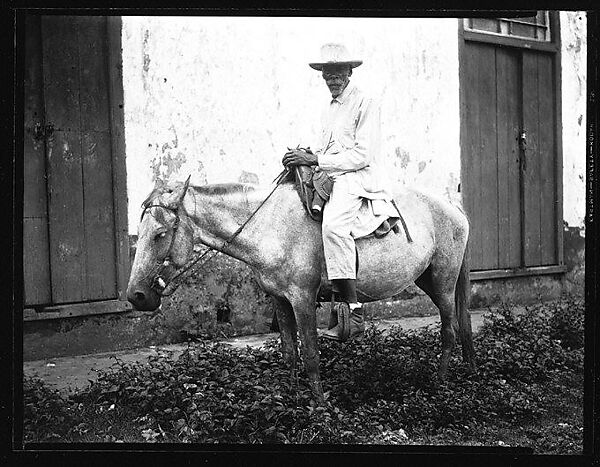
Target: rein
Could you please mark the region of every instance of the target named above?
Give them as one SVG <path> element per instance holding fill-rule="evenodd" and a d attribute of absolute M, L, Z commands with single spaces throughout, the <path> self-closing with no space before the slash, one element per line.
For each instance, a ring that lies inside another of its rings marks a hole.
<path fill-rule="evenodd" d="M 239 228 L 226 240 L 219 247 L 215 249 L 208 247 L 207 250 L 197 257 L 190 260 L 183 266 L 171 277 L 168 286 L 161 274 L 170 263 L 166 258 L 161 265 L 157 275 L 153 282 L 152 287 L 161 297 L 171 296 L 180 285 L 174 282 L 187 272 L 203 258 L 212 251 L 214 253 L 209 258 L 202 263 L 202 265 L 206 264 L 215 257 L 218 253 L 222 253 L 225 247 L 229 245 L 242 231 L 256 214 L 273 194 L 280 184 L 279 181 L 276 185 L 266 197 Z M 179 219 L 178 208 L 174 209 L 169 207 L 157 204 L 146 206 L 142 213 L 141 220 L 149 207 L 160 207 L 168 210 L 175 214 L 176 219 L 168 252 L 170 253 L 174 243 L 175 235 L 177 229 L 179 225 Z"/>

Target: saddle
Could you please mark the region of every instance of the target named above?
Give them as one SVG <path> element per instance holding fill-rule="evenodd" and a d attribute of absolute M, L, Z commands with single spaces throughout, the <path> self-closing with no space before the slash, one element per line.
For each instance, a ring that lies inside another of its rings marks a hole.
<path fill-rule="evenodd" d="M 284 181 L 293 181 L 297 191 L 304 207 L 311 218 L 316 221 L 322 222 L 323 207 L 329 199 L 334 183 L 333 179 L 317 166 L 299 165 L 301 166 L 295 166 L 291 169 L 286 169 L 274 180 L 278 184 Z M 413 242 L 409 233 L 405 222 L 394 200 L 391 201 L 398 213 L 398 217 L 389 218 L 383 222 L 373 233 L 363 238 L 368 238 L 374 236 L 377 238 L 385 237 L 391 230 L 398 235 L 400 231 L 398 221 L 402 224 L 408 242 Z"/>
<path fill-rule="evenodd" d="M 322 221 L 323 208 L 326 202 L 328 201 L 333 188 L 333 179 L 317 166 L 313 167 L 303 165 L 294 167 L 296 186 L 304 206 L 311 218 L 317 221 Z"/>

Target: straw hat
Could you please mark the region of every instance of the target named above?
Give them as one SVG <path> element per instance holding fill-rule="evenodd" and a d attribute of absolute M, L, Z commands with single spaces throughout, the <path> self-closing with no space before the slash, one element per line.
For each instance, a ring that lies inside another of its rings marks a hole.
<path fill-rule="evenodd" d="M 324 65 L 341 65 L 345 64 L 349 65 L 353 68 L 360 66 L 363 63 L 362 60 L 352 60 L 347 49 L 343 44 L 337 43 L 326 43 L 321 48 L 321 61 L 309 63 L 310 67 L 316 70 L 322 71 Z"/>

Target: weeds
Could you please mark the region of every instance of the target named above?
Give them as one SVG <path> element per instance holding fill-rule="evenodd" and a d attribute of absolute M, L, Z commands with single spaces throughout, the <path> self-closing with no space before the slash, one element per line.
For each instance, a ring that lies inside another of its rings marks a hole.
<path fill-rule="evenodd" d="M 371 326 L 362 339 L 343 344 L 321 341 L 321 371 L 327 398 L 325 406 L 315 406 L 305 378 L 292 379 L 282 360 L 277 340 L 271 340 L 265 348 L 239 350 L 220 343 L 197 342 L 175 361 L 168 353 L 151 357 L 147 363 L 124 363 L 117 360 L 112 368 L 99 374 L 98 381 L 66 400 L 36 380 L 25 381 L 25 441 L 127 441 L 221 443 L 366 443 L 389 444 L 483 444 L 532 446 L 539 452 L 574 453 L 581 451 L 583 355 L 583 301 L 569 298 L 554 303 L 540 304 L 517 315 L 507 306 L 487 315 L 481 331 L 475 335 L 478 371 L 471 375 L 455 351 L 447 380 L 442 383 L 435 378 L 440 347 L 439 329 L 431 327 L 408 332 L 396 327 L 385 333 Z"/>

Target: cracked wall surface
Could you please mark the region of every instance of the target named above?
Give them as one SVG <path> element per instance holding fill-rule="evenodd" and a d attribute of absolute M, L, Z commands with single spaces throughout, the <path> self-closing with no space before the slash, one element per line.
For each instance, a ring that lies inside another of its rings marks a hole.
<path fill-rule="evenodd" d="M 135 233 L 141 202 L 150 191 L 156 179 L 185 179 L 190 173 L 194 184 L 246 181 L 268 185 L 281 170 L 281 159 L 288 147 L 313 146 L 319 128 L 320 110 L 331 99 L 319 73 L 306 64 L 318 58 L 320 44 L 333 40 L 342 40 L 365 64 L 355 69 L 352 80 L 381 99 L 383 153 L 392 180 L 397 184 L 413 184 L 456 200 L 460 172 L 457 19 L 345 18 L 123 17 L 123 59 L 130 232 Z"/>
<path fill-rule="evenodd" d="M 269 183 L 281 170 L 280 159 L 288 146 L 313 146 L 318 133 L 320 108 L 330 99 L 320 74 L 306 65 L 317 58 L 320 44 L 332 40 L 343 41 L 364 64 L 353 72 L 352 80 L 382 99 L 383 158 L 390 168 L 389 175 L 399 187 L 408 183 L 458 202 L 460 177 L 458 50 L 458 19 L 343 18 L 123 17 L 123 55 L 130 234 L 136 234 L 141 204 L 156 180 L 185 179 L 190 173 L 194 184 L 229 182 Z M 565 260 L 570 272 L 561 280 L 570 291 L 582 286 L 585 197 L 585 148 L 586 60 L 585 13 L 561 11 L 563 197 Z M 197 309 L 212 315 L 225 299 L 236 328 L 261 331 L 273 310 L 254 284 L 250 270 L 242 263 L 222 258 L 201 280 L 183 286 L 169 306 L 174 313 L 190 313 L 200 320 Z M 532 288 L 531 296 L 559 293 L 561 278 L 552 277 L 476 283 L 473 291 L 479 304 L 488 304 L 505 295 L 523 300 L 523 289 Z M 423 295 L 414 287 L 407 291 L 414 295 Z M 249 300 L 256 305 L 251 310 L 244 304 Z M 224 286 L 234 278 L 235 288 Z"/>
<path fill-rule="evenodd" d="M 586 20 L 585 12 L 574 12 L 561 12 L 561 57 L 562 71 L 561 75 L 562 99 L 563 171 L 563 217 L 568 226 L 584 229 L 585 223 L 586 143 L 586 107 L 587 55 Z"/>
<path fill-rule="evenodd" d="M 280 159 L 288 146 L 311 146 L 318 129 L 320 107 L 330 98 L 318 72 L 306 65 L 317 57 L 321 42 L 343 40 L 363 63 L 351 79 L 382 99 L 382 151 L 392 179 L 398 186 L 408 183 L 458 202 L 460 177 L 458 50 L 458 19 L 337 18 L 263 18 L 123 17 L 123 70 L 129 230 L 133 255 L 141 204 L 157 180 L 182 180 L 191 174 L 193 184 L 228 182 L 270 183 L 281 170 Z M 26 360 L 178 342 L 192 336 L 218 336 L 268 331 L 274 305 L 257 286 L 247 265 L 221 255 L 215 262 L 191 274 L 175 295 L 165 300 L 162 314 L 154 320 L 136 312 L 113 315 L 25 323 L 24 346 Z M 582 293 L 584 283 L 586 102 L 586 18 L 583 12 L 561 12 L 561 57 L 564 249 L 567 274 L 472 282 L 472 308 L 483 308 L 501 302 L 524 303 L 556 297 L 564 292 Z M 391 300 L 366 304 L 365 316 L 386 318 L 437 313 L 434 305 L 414 285 Z M 328 304 L 316 314 L 321 325 L 328 321 Z"/>

